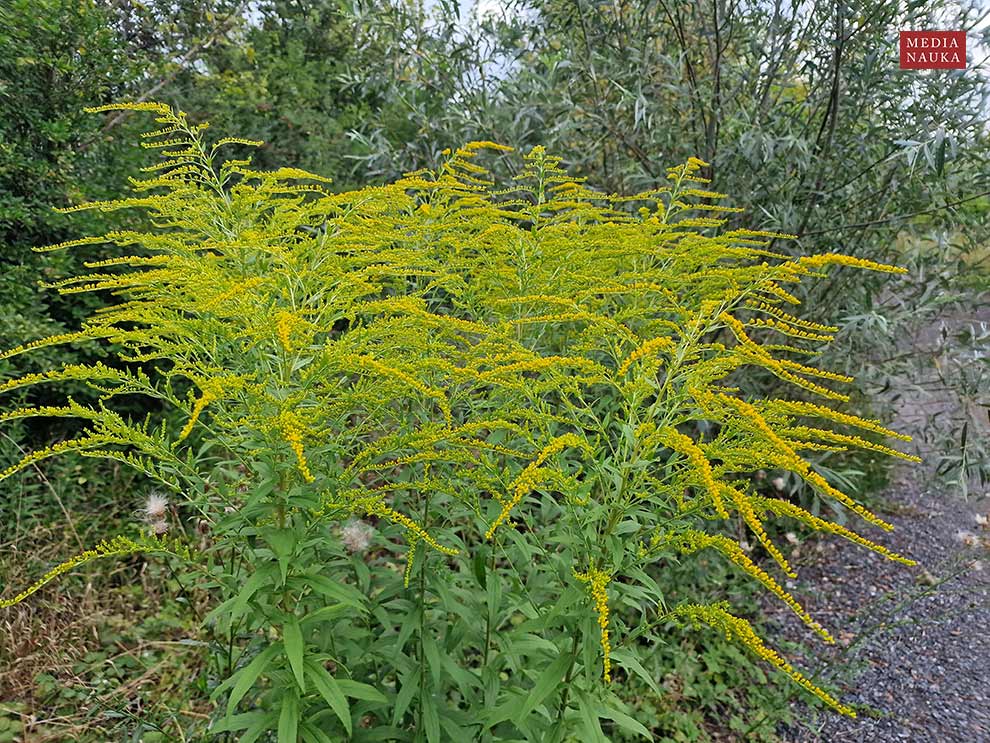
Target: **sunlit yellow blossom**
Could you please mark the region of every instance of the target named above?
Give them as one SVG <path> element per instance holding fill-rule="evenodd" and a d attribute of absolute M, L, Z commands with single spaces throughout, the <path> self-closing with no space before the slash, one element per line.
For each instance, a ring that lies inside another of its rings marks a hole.
<path fill-rule="evenodd" d="M 764 570 L 757 565 L 747 556 L 738 543 L 722 535 L 712 535 L 692 529 L 670 536 L 668 541 L 675 544 L 684 554 L 711 547 L 717 550 L 784 602 L 803 622 L 820 635 L 828 643 L 834 642 L 830 633 L 823 627 L 799 604 L 795 598 L 782 587 Z"/>
<path fill-rule="evenodd" d="M 425 529 L 407 516 L 386 505 L 381 499 L 367 499 L 361 504 L 369 515 L 377 515 L 402 526 L 412 533 L 415 539 L 421 540 L 436 550 L 449 555 L 459 555 L 459 550 L 443 546 L 427 533 Z"/>
<path fill-rule="evenodd" d="M 907 273 L 907 269 L 897 266 L 890 265 L 852 256 L 833 253 L 827 253 L 799 258 L 801 264 L 811 267 L 818 267 L 830 264 L 867 269 L 882 272 L 902 274 Z"/>
<path fill-rule="evenodd" d="M 676 344 L 670 339 L 665 337 L 658 337 L 646 341 L 632 352 L 623 362 L 616 372 L 616 376 L 619 377 L 626 373 L 632 364 L 641 359 L 648 356 L 657 351 L 663 349 L 669 350 L 675 348 Z"/>
<path fill-rule="evenodd" d="M 596 568 L 590 568 L 585 572 L 574 571 L 575 578 L 588 585 L 589 592 L 595 605 L 600 631 L 600 641 L 603 652 L 603 678 L 606 683 L 611 682 L 611 648 L 609 634 L 609 609 L 607 587 L 611 580 L 611 576 L 607 573 Z"/>
<path fill-rule="evenodd" d="M 102 541 L 95 547 L 82 552 L 61 563 L 52 569 L 30 586 L 11 598 L 0 600 L 0 609 L 16 605 L 36 592 L 53 580 L 81 565 L 100 559 L 125 556 L 141 552 L 167 552 L 186 557 L 190 556 L 188 549 L 177 545 L 172 545 L 163 538 L 157 539 L 153 538 L 138 542 L 123 536 L 118 536 Z"/>
<path fill-rule="evenodd" d="M 816 331 L 821 333 L 830 334 L 838 332 L 839 328 L 835 326 L 826 325 L 799 318 L 782 310 L 778 307 L 763 301 L 758 300 L 748 299 L 745 304 L 750 308 L 773 316 L 791 326 L 798 327 L 810 331 Z"/>
<path fill-rule="evenodd" d="M 830 485 L 821 475 L 814 471 L 808 463 L 794 452 L 792 448 L 768 425 L 766 421 L 753 406 L 737 398 L 723 394 L 718 394 L 717 398 L 729 406 L 737 410 L 743 418 L 751 423 L 766 439 L 768 444 L 774 447 L 774 454 L 781 464 L 803 476 L 807 481 L 855 512 L 869 522 L 889 530 L 894 527 L 853 501 L 849 496 Z"/>
<path fill-rule="evenodd" d="M 403 583 L 404 587 L 409 588 L 411 576 L 416 553 L 418 541 L 418 537 L 413 533 L 408 540 L 409 546 L 406 561 L 406 565 L 403 576 Z"/>
<path fill-rule="evenodd" d="M 695 468 L 711 499 L 716 513 L 722 518 L 728 518 L 728 514 L 723 504 L 720 492 L 720 485 L 715 481 L 710 464 L 703 450 L 695 444 L 691 438 L 673 429 L 666 429 L 657 435 L 660 442 L 677 452 L 686 456 Z"/>
<path fill-rule="evenodd" d="M 885 547 L 870 540 L 837 523 L 828 521 L 816 516 L 794 504 L 776 498 L 752 497 L 752 503 L 755 508 L 768 511 L 778 515 L 788 516 L 800 521 L 814 529 L 835 534 L 886 557 L 891 560 L 913 567 L 917 562 L 893 552 Z"/>
<path fill-rule="evenodd" d="M 797 683 L 840 713 L 853 717 L 857 716 L 854 710 L 845 705 L 814 684 L 783 659 L 777 652 L 766 646 L 756 634 L 749 622 L 729 613 L 723 605 L 683 604 L 675 609 L 668 615 L 672 618 L 684 618 L 697 624 L 704 623 L 717 630 L 724 632 L 727 638 L 739 641 L 758 656 L 786 674 Z"/>
<path fill-rule="evenodd" d="M 306 482 L 313 482 L 315 478 L 310 471 L 304 451 L 302 439 L 302 425 L 296 415 L 289 411 L 283 411 L 278 418 L 278 425 L 283 437 L 290 446 L 296 457 L 299 471 Z"/>
<path fill-rule="evenodd" d="M 486 539 L 491 539 L 498 527 L 505 522 L 513 508 L 540 483 L 542 476 L 540 466 L 551 456 L 569 447 L 578 447 L 588 451 L 588 443 L 575 434 L 565 434 L 556 438 L 540 451 L 537 457 L 524 468 L 511 485 L 512 498 L 507 502 L 498 516 L 486 533 Z"/>
<path fill-rule="evenodd" d="M 278 339 L 283 350 L 289 353 L 293 350 L 292 347 L 291 335 L 294 327 L 298 319 L 291 312 L 281 311 L 276 314 L 276 326 Z"/>
<path fill-rule="evenodd" d="M 788 576 L 793 578 L 797 576 L 782 553 L 771 540 L 751 503 L 748 495 L 731 486 L 725 486 L 724 490 L 730 497 L 737 510 L 751 530 L 770 555 L 780 566 Z"/>
<path fill-rule="evenodd" d="M 195 402 L 190 416 L 187 422 L 179 434 L 178 439 L 180 442 L 187 437 L 192 431 L 202 412 L 209 403 L 217 399 L 217 391 L 211 386 L 207 386 L 203 388 L 201 395 Z"/>

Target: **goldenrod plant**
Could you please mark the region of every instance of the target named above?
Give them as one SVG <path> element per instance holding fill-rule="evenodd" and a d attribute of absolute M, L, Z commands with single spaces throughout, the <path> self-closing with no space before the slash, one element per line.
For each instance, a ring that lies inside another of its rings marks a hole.
<path fill-rule="evenodd" d="M 908 438 L 845 410 L 844 376 L 816 367 L 815 355 L 835 329 L 800 316 L 792 288 L 837 266 L 898 273 L 900 269 L 833 253 L 795 258 L 768 249 L 778 234 L 722 227 L 723 195 L 710 190 L 697 159 L 669 169 L 665 187 L 629 196 L 601 194 L 569 175 L 539 147 L 527 153 L 516 181 L 497 189 L 480 159 L 512 156 L 500 145 L 478 141 L 444 153 L 443 164 L 384 185 L 333 194 L 326 178 L 290 167 L 265 171 L 225 152 L 259 143 L 229 137 L 208 141 L 207 126 L 164 104 L 131 102 L 92 110 L 150 112 L 160 126 L 141 142 L 162 155 L 126 198 L 65 209 L 140 210 L 148 226 L 50 246 L 44 251 L 105 244 L 124 249 L 88 265 L 90 273 L 52 283 L 62 294 L 97 292 L 114 299 L 75 331 L 7 350 L 0 359 L 64 344 L 104 344 L 108 362 L 67 366 L 3 382 L 0 392 L 73 380 L 99 392 L 99 403 L 6 410 L 0 419 L 72 417 L 85 423 L 80 433 L 0 473 L 7 479 L 37 460 L 69 452 L 121 461 L 167 492 L 148 499 L 146 524 L 61 565 L 1 605 L 20 602 L 45 582 L 85 561 L 147 551 L 184 566 L 216 600 L 206 623 L 218 641 L 210 734 L 231 733 L 240 741 L 423 740 L 604 740 L 606 731 L 651 737 L 650 721 L 632 719 L 622 699 L 624 681 L 634 676 L 656 688 L 640 660 L 652 642 L 690 626 L 708 627 L 738 642 L 840 713 L 854 712 L 789 664 L 723 602 L 669 601 L 665 565 L 706 552 L 726 560 L 772 593 L 827 642 L 831 636 L 774 577 L 796 574 L 772 536 L 774 524 L 799 522 L 910 565 L 869 536 L 757 490 L 752 473 L 767 468 L 793 473 L 865 529 L 891 528 L 818 473 L 807 455 L 861 448 L 912 460 L 882 441 Z M 791 384 L 794 399 L 747 396 L 740 385 L 755 366 Z M 114 411 L 115 401 L 138 395 L 156 412 L 136 421 Z M 182 538 L 176 517 L 207 524 L 208 540 Z M 765 557 L 739 545 L 741 523 Z"/>

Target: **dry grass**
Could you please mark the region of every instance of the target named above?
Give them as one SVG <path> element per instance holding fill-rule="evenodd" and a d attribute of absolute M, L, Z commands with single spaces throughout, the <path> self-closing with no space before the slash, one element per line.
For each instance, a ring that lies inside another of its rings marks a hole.
<path fill-rule="evenodd" d="M 206 719 L 211 706 L 193 685 L 205 666 L 206 650 L 184 610 L 174 602 L 167 570 L 138 556 L 128 561 L 95 563 L 46 587 L 26 601 L 0 612 L 0 717 L 20 716 L 22 743 L 40 743 L 50 741 L 103 741 L 123 738 L 125 731 L 144 726 L 164 732 L 160 740 L 180 740 L 197 719 Z M 4 593 L 30 583 L 58 560 L 77 552 L 75 533 L 36 526 L 0 548 L 0 567 Z M 158 620 L 160 614 L 171 619 Z"/>

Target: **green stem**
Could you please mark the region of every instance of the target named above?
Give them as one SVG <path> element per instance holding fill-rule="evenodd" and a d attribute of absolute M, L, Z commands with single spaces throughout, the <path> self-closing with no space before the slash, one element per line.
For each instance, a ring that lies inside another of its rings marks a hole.
<path fill-rule="evenodd" d="M 571 650 L 571 659 L 563 684 L 563 690 L 561 700 L 558 711 L 558 725 L 562 727 L 564 713 L 566 712 L 569 696 L 570 686 L 576 661 L 579 639 L 579 632 L 574 632 Z"/>
<path fill-rule="evenodd" d="M 483 655 L 483 667 L 487 667 L 488 663 L 491 640 L 492 620 L 492 611 L 493 607 L 487 606 L 486 618 L 485 641 Z M 496 553 L 494 544 L 491 549 L 491 556 L 488 574 L 485 581 L 497 579 L 495 575 Z"/>
<path fill-rule="evenodd" d="M 421 732 L 424 728 L 423 713 L 426 689 L 426 668 L 424 644 L 424 640 L 426 629 L 425 625 L 426 601 L 426 567 L 428 550 L 421 550 L 423 554 L 419 577 L 420 611 L 419 644 L 418 653 L 420 678 L 419 689 L 419 703 L 417 730 Z M 421 521 L 424 531 L 428 526 L 428 518 L 431 493 L 428 489 L 424 496 L 423 512 Z"/>

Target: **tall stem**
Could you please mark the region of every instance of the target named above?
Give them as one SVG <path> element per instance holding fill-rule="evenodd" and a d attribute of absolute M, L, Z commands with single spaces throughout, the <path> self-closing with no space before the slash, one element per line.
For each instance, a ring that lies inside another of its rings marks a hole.
<path fill-rule="evenodd" d="M 570 686 L 576 661 L 580 633 L 574 632 L 573 640 L 570 654 L 571 658 L 570 662 L 563 684 L 563 690 L 561 700 L 558 711 L 558 725 L 562 726 L 564 713 L 566 712 L 569 695 Z"/>
<path fill-rule="evenodd" d="M 483 667 L 487 667 L 491 642 L 492 619 L 493 607 L 487 606 L 486 619 L 485 640 L 483 654 Z M 491 552 L 490 564 L 486 581 L 496 579 L 494 575 L 496 558 L 496 551 L 494 543 Z"/>
<path fill-rule="evenodd" d="M 420 669 L 419 692 L 419 704 L 417 729 L 420 731 L 424 730 L 423 715 L 426 681 L 426 668 L 424 644 L 424 640 L 426 629 L 425 617 L 426 609 L 426 570 L 428 550 L 421 550 L 423 555 L 419 578 L 420 610 L 419 645 L 418 652 Z M 428 519 L 431 493 L 428 489 L 423 498 L 424 505 L 421 522 L 424 530 L 428 528 Z"/>

